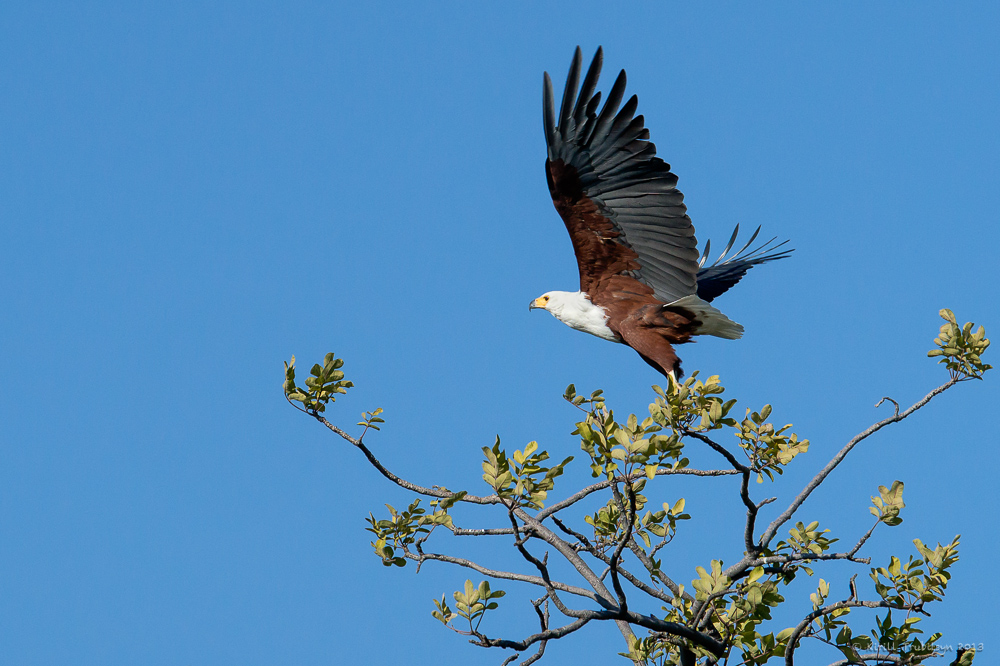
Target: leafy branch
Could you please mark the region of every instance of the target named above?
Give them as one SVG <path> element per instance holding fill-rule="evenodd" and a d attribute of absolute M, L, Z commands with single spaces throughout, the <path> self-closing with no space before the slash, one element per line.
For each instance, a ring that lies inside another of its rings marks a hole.
<path fill-rule="evenodd" d="M 488 636 L 482 628 L 486 614 L 497 610 L 506 590 L 492 590 L 489 580 L 467 581 L 462 589 L 434 601 L 433 617 L 479 646 L 516 651 L 502 663 L 532 664 L 543 657 L 547 643 L 577 632 L 593 622 L 614 622 L 624 638 L 627 658 L 636 664 L 675 665 L 764 664 L 776 658 L 791 666 L 797 649 L 807 639 L 828 645 L 843 657 L 837 664 L 920 664 L 937 654 L 937 632 L 920 641 L 921 623 L 929 614 L 927 605 L 943 599 L 958 552 L 959 539 L 931 548 L 916 538 L 917 556 L 891 557 L 885 566 L 869 567 L 872 597 L 863 599 L 852 576 L 849 596 L 831 602 L 831 585 L 822 578 L 801 621 L 791 627 L 773 627 L 772 610 L 788 602 L 782 593 L 801 571 L 813 576 L 815 568 L 835 559 L 865 566 L 870 560 L 858 554 L 879 526 L 898 527 L 902 522 L 904 484 L 897 480 L 872 495 L 873 525 L 842 553 L 833 549 L 839 540 L 815 520 L 795 520 L 783 538 L 777 537 L 812 494 L 857 445 L 883 428 L 907 418 L 938 395 L 967 379 L 981 379 L 990 368 L 981 358 L 989 344 L 982 327 L 959 326 L 950 310 L 941 310 L 945 322 L 930 354 L 947 366 L 949 380 L 903 411 L 894 400 L 895 412 L 853 437 L 760 532 L 756 523 L 761 510 L 777 498 L 755 499 L 750 478 L 758 485 L 771 482 L 810 449 L 810 441 L 771 421 L 771 404 L 735 417 L 736 401 L 728 398 L 718 376 L 700 379 L 698 373 L 665 389 L 656 387 L 646 416 L 617 417 L 599 390 L 582 396 L 571 383 L 563 396 L 581 415 L 571 434 L 577 438 L 595 482 L 552 499 L 572 456 L 552 466 L 549 453 L 534 441 L 509 453 L 497 436 L 492 446 L 483 447 L 482 478 L 490 492 L 483 496 L 410 482 L 384 467 L 363 439 L 386 423 L 381 408 L 363 413 L 357 438 L 325 418 L 326 408 L 354 384 L 344 378 L 343 361 L 328 353 L 300 387 L 296 384 L 295 359 L 285 365 L 284 393 L 287 401 L 357 448 L 382 476 L 418 496 L 402 511 L 386 504 L 387 516 L 368 515 L 373 550 L 387 568 L 435 562 L 468 569 L 488 578 L 542 589 L 542 596 L 530 602 L 540 630 L 521 640 Z M 732 501 L 747 512 L 743 530 L 744 549 L 727 568 L 720 557 L 696 569 L 688 587 L 661 554 L 692 519 L 689 503 L 663 487 L 672 476 L 722 477 L 739 476 Z M 428 549 L 430 541 L 441 530 L 456 536 L 507 540 L 530 570 L 523 573 Z M 451 510 L 457 506 L 497 507 L 505 526 L 460 526 Z M 691 442 L 725 459 L 727 469 L 693 469 L 687 450 Z M 856 633 L 847 622 L 862 611 L 875 614 L 871 631 Z M 550 553 L 563 559 L 557 570 L 571 577 L 557 581 L 549 564 Z M 963 653 L 954 663 L 968 666 L 973 653 Z M 553 622 L 553 612 L 567 618 L 563 626 Z M 579 509 L 603 494 L 596 506 Z"/>

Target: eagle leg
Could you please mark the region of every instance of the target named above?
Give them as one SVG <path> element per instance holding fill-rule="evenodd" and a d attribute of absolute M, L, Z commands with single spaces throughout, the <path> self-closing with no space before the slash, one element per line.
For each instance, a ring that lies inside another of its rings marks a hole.
<path fill-rule="evenodd" d="M 683 376 L 681 364 L 673 345 L 689 341 L 695 326 L 694 315 L 682 309 L 675 311 L 668 310 L 660 303 L 639 308 L 618 324 L 618 332 L 624 343 L 631 347 L 651 366 L 668 378 L 672 378 L 675 382 Z"/>
<path fill-rule="evenodd" d="M 636 324 L 621 326 L 620 333 L 624 342 L 635 350 L 646 363 L 668 378 L 672 378 L 676 381 L 683 376 L 680 360 L 671 344 L 655 329 Z"/>

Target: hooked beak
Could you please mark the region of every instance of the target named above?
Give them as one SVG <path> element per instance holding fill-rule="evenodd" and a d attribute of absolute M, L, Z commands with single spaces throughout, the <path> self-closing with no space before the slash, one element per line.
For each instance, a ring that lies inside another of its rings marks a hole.
<path fill-rule="evenodd" d="M 529 304 L 529 312 L 533 309 L 542 309 L 542 306 L 538 305 L 538 299 L 537 298 L 532 300 Z"/>

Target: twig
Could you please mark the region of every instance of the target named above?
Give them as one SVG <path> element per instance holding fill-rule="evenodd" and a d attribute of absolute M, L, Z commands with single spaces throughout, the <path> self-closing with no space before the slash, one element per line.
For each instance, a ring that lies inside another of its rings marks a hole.
<path fill-rule="evenodd" d="M 863 662 L 873 662 L 877 664 L 903 664 L 902 659 L 894 655 L 884 655 L 877 653 L 857 654 L 857 659 Z M 832 666 L 849 666 L 857 663 L 857 660 L 842 659 L 829 665 Z"/>
<path fill-rule="evenodd" d="M 636 509 L 636 501 L 635 492 L 630 482 L 626 481 L 625 486 L 629 501 L 628 510 L 622 513 L 625 524 L 623 528 L 623 536 L 614 551 L 608 563 L 611 571 L 612 581 L 618 600 L 619 606 L 622 612 L 628 612 L 627 599 L 619 579 L 618 566 L 622 552 L 631 538 L 634 525 Z M 620 497 L 616 483 L 612 488 L 616 498 Z"/>
<path fill-rule="evenodd" d="M 554 593 L 551 600 L 563 614 L 579 619 L 600 620 L 614 620 L 618 625 L 621 632 L 629 638 L 635 638 L 630 625 L 635 625 L 685 638 L 718 656 L 723 656 L 726 647 L 714 639 L 683 624 L 665 621 L 657 618 L 615 608 L 599 611 L 577 611 L 564 606 Z M 581 572 L 598 594 L 599 601 L 604 594 L 610 597 L 609 591 L 571 546 L 521 509 L 513 509 L 512 513 L 534 529 L 537 536 L 550 543 Z M 517 547 L 527 559 L 538 567 L 543 579 L 548 578 L 547 566 L 529 554 L 523 544 Z"/>
<path fill-rule="evenodd" d="M 724 447 L 702 433 L 685 429 L 682 434 L 699 439 L 724 456 L 741 476 L 740 498 L 747 509 L 747 514 L 744 532 L 744 543 L 747 553 L 752 554 L 759 553 L 762 549 L 761 545 L 755 543 L 754 537 L 756 517 L 760 507 L 749 498 L 749 481 L 752 470 L 749 466 L 743 464 L 729 451 Z"/>
<path fill-rule="evenodd" d="M 495 528 L 473 529 L 469 529 L 449 527 L 449 528 L 455 536 L 487 536 L 510 535 L 514 534 L 514 531 L 510 528 Z"/>
<path fill-rule="evenodd" d="M 540 577 L 499 570 L 490 569 L 470 560 L 436 553 L 423 553 L 415 554 L 404 550 L 403 556 L 408 559 L 419 562 L 426 560 L 443 562 L 471 569 L 491 578 L 521 582 L 547 588 L 546 582 Z M 548 585 L 560 591 L 583 597 L 598 602 L 597 595 L 592 591 L 579 587 L 570 585 L 556 581 L 549 581 Z"/>
<path fill-rule="evenodd" d="M 618 570 L 631 584 L 647 594 L 653 597 L 669 603 L 673 598 L 662 591 L 648 585 L 640 579 L 623 567 L 619 566 Z M 610 565 L 610 557 L 599 552 L 589 541 L 586 537 L 565 525 L 557 518 L 553 516 L 553 520 L 559 528 L 580 541 L 584 549 L 592 555 Z M 634 540 L 634 536 L 629 545 L 631 550 Z"/>
<path fill-rule="evenodd" d="M 401 487 L 415 493 L 431 497 L 442 498 L 452 498 L 456 493 L 435 488 L 426 488 L 402 479 L 383 466 L 367 447 L 360 440 L 353 437 L 335 425 L 331 423 L 324 417 L 318 413 L 306 412 L 322 423 L 329 429 L 343 438 L 362 451 L 371 464 L 386 478 Z M 468 494 L 462 497 L 460 501 L 478 504 L 502 504 L 500 496 L 492 495 L 481 497 Z"/>
<path fill-rule="evenodd" d="M 496 647 L 523 651 L 535 643 L 542 642 L 552 639 L 556 639 L 569 634 L 581 628 L 591 621 L 593 618 L 580 619 L 558 628 L 546 630 L 532 635 L 520 641 L 516 641 L 505 639 L 484 639 L 484 647 Z M 509 659 L 505 664 L 514 659 Z M 513 658 L 518 657 L 515 654 Z"/>
<path fill-rule="evenodd" d="M 811 612 L 798 624 L 789 638 L 785 652 L 785 666 L 794 666 L 794 653 L 798 642 L 816 619 L 834 612 L 843 608 L 881 608 L 915 610 L 923 612 L 911 605 L 892 604 L 885 601 L 868 601 L 846 600 L 837 602 Z"/>
<path fill-rule="evenodd" d="M 613 483 L 609 480 L 605 480 L 586 487 L 567 498 L 557 503 L 551 505 L 537 514 L 536 518 L 541 521 L 583 499 L 594 492 L 610 487 Z M 678 469 L 666 468 L 661 468 L 656 471 L 656 476 L 671 475 L 690 475 L 707 477 L 733 475 L 739 473 L 734 470 L 704 470 L 685 468 Z M 644 472 L 634 472 L 627 477 L 629 481 L 638 480 L 645 477 Z"/>
<path fill-rule="evenodd" d="M 736 576 L 738 577 L 747 571 L 758 566 L 778 564 L 786 564 L 813 561 L 846 560 L 857 563 L 870 564 L 870 558 L 857 558 L 851 553 L 824 553 L 818 554 L 810 552 L 803 552 L 786 555 L 775 555 L 759 557 L 748 561 L 742 569 Z"/>
<path fill-rule="evenodd" d="M 658 568 L 654 564 L 651 557 L 645 552 L 633 538 L 629 544 L 630 549 L 647 570 L 651 576 L 659 580 L 676 596 L 680 596 L 686 600 L 693 601 L 695 598 L 686 591 L 681 592 L 680 586 L 671 579 Z"/>
<path fill-rule="evenodd" d="M 702 433 L 697 431 L 693 431 L 686 428 L 682 431 L 683 435 L 695 438 L 709 445 L 714 450 L 721 454 L 733 467 L 737 471 L 742 472 L 749 469 L 746 465 L 744 465 L 727 449 Z"/>
<path fill-rule="evenodd" d="M 851 550 L 847 554 L 851 556 L 855 555 L 872 535 L 874 531 L 882 521 L 879 518 L 872 526 L 859 540 Z"/>
<path fill-rule="evenodd" d="M 833 458 L 804 488 L 787 509 L 770 524 L 762 536 L 760 542 L 764 547 L 771 541 L 779 528 L 792 517 L 794 513 L 805 501 L 809 496 L 842 461 L 851 450 L 859 443 L 887 425 L 901 421 L 917 410 L 929 403 L 934 397 L 957 384 L 960 379 L 954 378 L 944 384 L 932 390 L 920 400 L 901 413 L 897 410 L 894 415 L 876 423 L 857 435 L 846 444 Z"/>

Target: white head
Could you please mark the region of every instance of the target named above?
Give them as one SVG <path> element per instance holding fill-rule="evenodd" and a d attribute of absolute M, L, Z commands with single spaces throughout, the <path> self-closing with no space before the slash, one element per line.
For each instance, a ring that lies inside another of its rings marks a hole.
<path fill-rule="evenodd" d="M 544 309 L 564 323 L 573 328 L 607 340 L 618 342 L 618 338 L 607 326 L 607 313 L 603 308 L 593 304 L 587 294 L 579 291 L 575 292 L 553 291 L 544 294 L 529 303 L 529 309 Z"/>
<path fill-rule="evenodd" d="M 549 312 L 558 318 L 560 313 L 564 311 L 567 307 L 579 306 L 580 300 L 585 300 L 589 303 L 587 296 L 581 292 L 550 291 L 535 299 L 529 305 L 529 311 L 533 309 L 543 309 Z"/>

